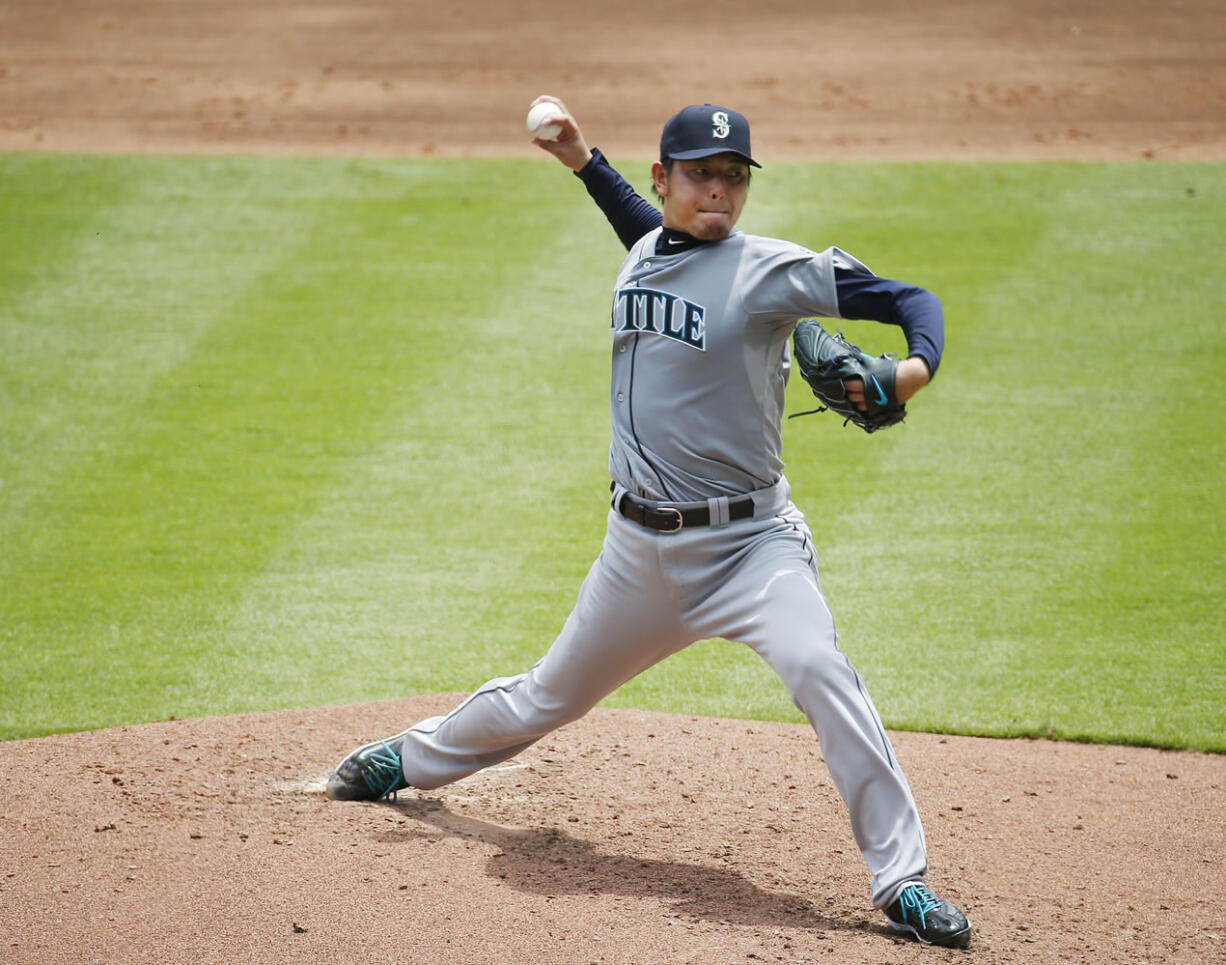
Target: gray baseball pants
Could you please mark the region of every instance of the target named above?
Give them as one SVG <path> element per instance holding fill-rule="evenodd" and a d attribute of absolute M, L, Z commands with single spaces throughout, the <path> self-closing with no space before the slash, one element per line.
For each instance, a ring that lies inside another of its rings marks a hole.
<path fill-rule="evenodd" d="M 626 681 L 698 640 L 720 637 L 750 646 L 773 668 L 818 735 L 823 757 L 849 813 L 854 836 L 871 873 L 872 902 L 881 909 L 893 901 L 903 884 L 923 878 L 927 865 L 924 834 L 913 796 L 861 677 L 838 647 L 833 618 L 820 589 L 814 547 L 804 516 L 791 502 L 786 479 L 754 494 L 756 516 L 724 525 L 686 528 L 674 534 L 659 534 L 610 511 L 603 548 L 582 585 L 574 608 L 545 657 L 524 674 L 490 680 L 448 715 L 426 719 L 404 733 L 401 750 L 405 779 L 413 788 L 437 788 L 515 756 L 551 731 L 580 717 Z"/>

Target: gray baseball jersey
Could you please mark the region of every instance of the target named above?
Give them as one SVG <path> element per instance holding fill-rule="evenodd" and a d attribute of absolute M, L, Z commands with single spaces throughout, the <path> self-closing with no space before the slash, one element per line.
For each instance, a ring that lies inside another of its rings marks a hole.
<path fill-rule="evenodd" d="M 611 400 L 613 430 L 609 464 L 611 477 L 625 489 L 654 500 L 689 501 L 742 494 L 775 484 L 782 472 L 781 434 L 784 394 L 790 366 L 789 339 L 796 322 L 805 317 L 838 317 L 834 266 L 868 270 L 848 254 L 832 247 L 818 254 L 790 242 L 744 234 L 738 228 L 720 244 L 691 248 L 674 255 L 657 255 L 658 228 L 633 245 L 618 274 L 612 308 L 613 350 Z"/>

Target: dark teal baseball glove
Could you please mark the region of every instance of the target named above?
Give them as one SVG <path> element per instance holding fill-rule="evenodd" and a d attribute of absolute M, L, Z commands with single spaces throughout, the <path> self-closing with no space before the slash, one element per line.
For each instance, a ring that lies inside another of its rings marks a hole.
<path fill-rule="evenodd" d="M 832 411 L 844 417 L 844 424 L 853 423 L 868 433 L 897 424 L 906 417 L 905 405 L 897 400 L 896 389 L 897 359 L 888 355 L 870 356 L 858 347 L 846 341 L 841 332 L 832 337 L 817 321 L 807 319 L 798 324 L 794 333 L 794 357 L 801 375 L 823 406 L 811 412 Z M 866 408 L 862 410 L 849 399 L 845 382 L 851 379 L 860 379 L 863 385 Z"/>

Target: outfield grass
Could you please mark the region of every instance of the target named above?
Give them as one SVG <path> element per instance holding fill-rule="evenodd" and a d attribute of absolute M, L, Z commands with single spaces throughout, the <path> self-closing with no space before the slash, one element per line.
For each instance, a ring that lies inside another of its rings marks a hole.
<path fill-rule="evenodd" d="M 560 626 L 602 535 L 607 446 L 607 296 L 622 250 L 577 183 L 551 162 L 129 157 L 0 154 L 0 737 L 11 738 L 170 717 L 349 702 L 419 692 L 461 690 L 530 665 Z M 867 437 L 823 415 L 786 423 L 787 472 L 820 546 L 823 584 L 850 652 L 890 727 L 996 735 L 1043 735 L 1226 751 L 1226 631 L 1223 619 L 1223 428 L 1212 399 L 1226 358 L 1218 235 L 1226 221 L 1226 164 L 774 165 L 756 177 L 742 227 L 820 247 L 838 243 L 880 272 L 931 286 L 946 302 L 949 344 L 940 374 L 900 429 Z M 742 648 L 713 640 L 665 662 L 609 699 L 611 705 L 778 719 L 800 719 L 770 672 Z M 895 329 L 845 322 L 846 332 L 878 351 L 902 348 Z M 792 409 L 812 407 L 796 383 Z"/>

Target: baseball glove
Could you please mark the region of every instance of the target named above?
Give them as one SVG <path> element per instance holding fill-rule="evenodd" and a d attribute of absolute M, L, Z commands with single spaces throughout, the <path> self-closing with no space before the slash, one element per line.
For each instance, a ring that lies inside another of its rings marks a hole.
<path fill-rule="evenodd" d="M 822 404 L 820 408 L 810 412 L 833 411 L 845 418 L 844 424 L 853 423 L 868 433 L 897 424 L 906 417 L 905 405 L 897 400 L 895 378 L 898 360 L 888 355 L 872 357 L 856 346 L 846 341 L 841 332 L 832 337 L 817 321 L 809 319 L 799 322 L 794 333 L 794 356 L 802 377 Z M 861 379 L 864 388 L 865 411 L 848 399 L 845 383 L 849 379 Z"/>

